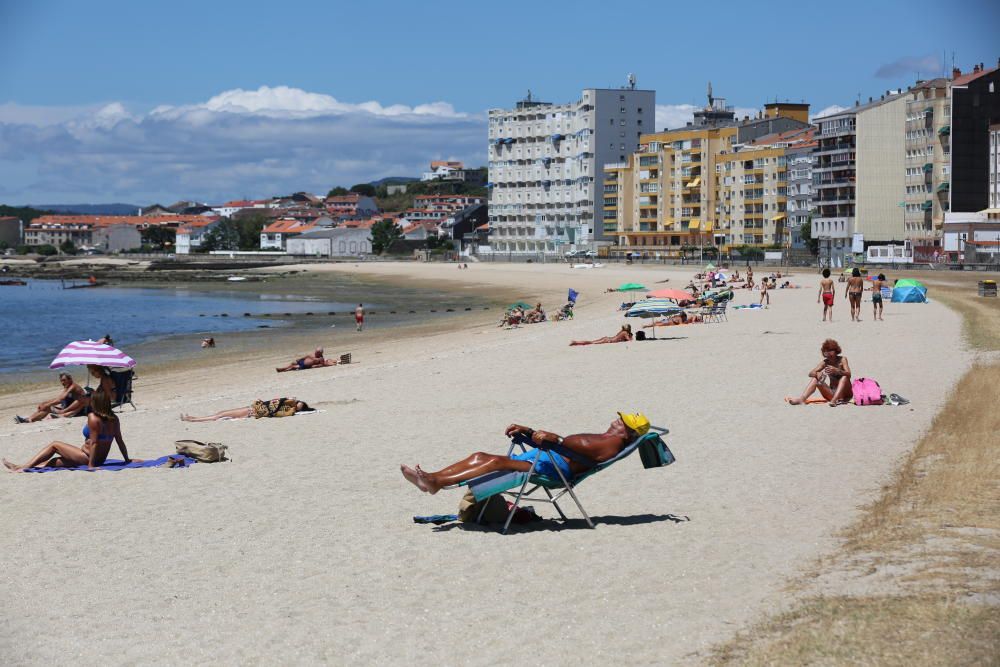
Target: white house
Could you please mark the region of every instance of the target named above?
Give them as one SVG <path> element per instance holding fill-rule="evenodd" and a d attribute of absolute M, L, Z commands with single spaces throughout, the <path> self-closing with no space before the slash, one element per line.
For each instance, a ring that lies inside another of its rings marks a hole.
<path fill-rule="evenodd" d="M 219 222 L 218 220 L 195 220 L 187 223 L 177 229 L 175 243 L 175 252 L 178 254 L 190 254 L 192 250 L 200 247 L 205 234 Z"/>
<path fill-rule="evenodd" d="M 280 250 L 285 250 L 287 241 L 291 238 L 315 229 L 315 225 L 311 223 L 306 223 L 293 219 L 280 219 L 262 229 L 260 237 L 260 248 L 263 250 L 273 249 Z"/>
<path fill-rule="evenodd" d="M 297 235 L 287 241 L 287 251 L 289 255 L 320 257 L 354 257 L 372 254 L 370 228 L 354 228 L 340 227 L 329 229 L 318 229 Z"/>

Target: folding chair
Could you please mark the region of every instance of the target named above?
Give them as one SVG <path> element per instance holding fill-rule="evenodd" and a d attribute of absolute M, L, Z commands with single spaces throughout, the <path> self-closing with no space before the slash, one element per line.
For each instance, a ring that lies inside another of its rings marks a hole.
<path fill-rule="evenodd" d="M 501 532 L 506 534 L 515 513 L 524 499 L 551 504 L 564 522 L 567 518 L 558 502 L 566 493 L 572 498 L 590 528 L 596 527 L 584 509 L 575 490 L 583 480 L 605 469 L 639 449 L 644 467 L 659 467 L 671 464 L 676 460 L 659 435 L 669 433 L 665 428 L 651 427 L 651 431 L 629 443 L 619 454 L 607 461 L 597 463 L 578 453 L 555 443 L 536 444 L 525 434 L 514 435 L 506 456 L 511 456 L 515 447 L 520 447 L 522 452 L 527 452 L 529 447 L 535 448 L 535 456 L 528 472 L 497 472 L 481 476 L 453 486 L 467 486 L 477 502 L 501 494 L 513 498 L 513 502 Z M 554 455 L 561 455 L 572 461 L 588 466 L 587 470 L 568 479 L 554 460 Z M 535 473 L 542 456 L 547 456 L 558 474 L 557 478 Z M 487 504 L 485 502 L 476 522 L 480 523 Z M 545 493 L 546 498 L 539 497 L 539 490 Z"/>
<path fill-rule="evenodd" d="M 110 375 L 115 387 L 115 400 L 113 401 L 112 408 L 119 407 L 123 407 L 126 403 L 132 406 L 134 410 L 137 409 L 132 399 L 133 395 L 133 388 L 134 370 L 130 368 L 129 369 L 118 371 L 110 371 Z"/>

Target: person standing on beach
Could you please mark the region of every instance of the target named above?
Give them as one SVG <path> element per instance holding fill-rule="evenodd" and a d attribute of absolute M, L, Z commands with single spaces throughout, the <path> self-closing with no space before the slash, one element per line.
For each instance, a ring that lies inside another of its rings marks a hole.
<path fill-rule="evenodd" d="M 356 328 L 359 333 L 363 330 L 364 320 L 364 311 L 363 304 L 359 303 L 355 311 Z"/>
<path fill-rule="evenodd" d="M 769 280 L 765 277 L 761 283 L 760 290 L 761 294 L 760 301 L 760 305 L 764 304 L 766 299 L 767 304 L 766 308 L 769 308 L 770 301 L 769 290 Z"/>
<path fill-rule="evenodd" d="M 851 277 L 848 279 L 845 291 L 845 295 L 848 299 L 850 304 L 852 321 L 860 322 L 861 301 L 864 288 L 864 282 L 859 270 L 856 266 L 852 271 Z"/>
<path fill-rule="evenodd" d="M 882 316 L 883 312 L 883 302 L 882 289 L 885 285 L 885 275 L 880 273 L 877 278 L 873 283 L 872 287 L 873 319 L 881 321 L 884 321 Z"/>
<path fill-rule="evenodd" d="M 827 321 L 827 315 L 829 312 L 829 320 L 832 324 L 833 318 L 833 309 L 835 297 L 834 283 L 830 278 L 830 268 L 824 268 L 822 273 L 823 279 L 821 280 L 817 302 L 818 304 L 821 299 L 824 305 L 823 316 L 823 321 Z"/>

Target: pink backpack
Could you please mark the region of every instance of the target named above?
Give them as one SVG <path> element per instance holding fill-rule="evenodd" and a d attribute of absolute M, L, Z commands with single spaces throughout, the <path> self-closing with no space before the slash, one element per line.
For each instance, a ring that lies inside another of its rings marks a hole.
<path fill-rule="evenodd" d="M 880 386 L 874 379 L 868 378 L 859 378 L 852 381 L 852 392 L 854 396 L 855 404 L 859 406 L 870 405 L 882 405 L 882 394 Z"/>

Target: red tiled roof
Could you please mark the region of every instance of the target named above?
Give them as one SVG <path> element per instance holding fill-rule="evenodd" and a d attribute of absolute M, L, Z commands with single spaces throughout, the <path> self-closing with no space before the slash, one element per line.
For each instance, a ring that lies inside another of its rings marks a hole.
<path fill-rule="evenodd" d="M 235 208 L 253 207 L 255 202 L 248 200 L 235 200 L 233 201 L 229 201 L 222 205 L 224 207 L 237 207 Z"/>
<path fill-rule="evenodd" d="M 358 193 L 353 193 L 351 194 L 328 197 L 324 200 L 328 203 L 358 203 L 360 196 Z"/>
<path fill-rule="evenodd" d="M 994 67 L 989 69 L 984 69 L 977 72 L 975 71 L 969 72 L 955 77 L 952 81 L 952 86 L 963 86 L 987 74 L 995 72 L 998 68 Z"/>
<path fill-rule="evenodd" d="M 315 225 L 304 223 L 298 220 L 286 220 L 282 219 L 275 222 L 262 229 L 262 233 L 301 233 L 314 229 Z"/>
<path fill-rule="evenodd" d="M 36 218 L 34 222 L 42 224 L 87 224 L 98 227 L 102 227 L 120 224 L 139 226 L 174 225 L 178 226 L 186 224 L 206 224 L 219 219 L 218 216 L 178 215 L 122 216 L 76 215 L 47 215 Z"/>

